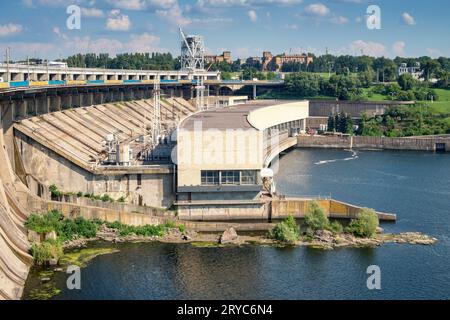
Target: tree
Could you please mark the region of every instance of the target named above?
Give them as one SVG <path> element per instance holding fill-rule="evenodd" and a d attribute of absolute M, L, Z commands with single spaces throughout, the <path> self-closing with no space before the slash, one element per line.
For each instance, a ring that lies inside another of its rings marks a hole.
<path fill-rule="evenodd" d="M 358 237 L 362 237 L 369 238 L 374 236 L 379 225 L 379 221 L 378 217 L 376 213 L 373 209 L 363 208 L 359 214 L 357 219 L 352 220 L 348 227 L 347 227 L 346 231 Z"/>
<path fill-rule="evenodd" d="M 382 57 L 374 60 L 373 65 L 373 69 L 378 72 L 378 77 L 377 81 L 382 82 L 380 81 L 385 82 L 394 81 L 396 77 L 397 73 L 397 65 L 392 60 Z"/>
<path fill-rule="evenodd" d="M 330 132 L 335 132 L 336 128 L 335 123 L 335 117 L 332 115 L 331 114 L 328 118 L 328 126 L 327 131 Z"/>
<path fill-rule="evenodd" d="M 406 91 L 411 90 L 415 87 L 416 81 L 411 74 L 407 73 L 400 75 L 397 81 L 401 88 Z"/>
<path fill-rule="evenodd" d="M 349 134 L 353 134 L 354 130 L 353 125 L 353 119 L 349 116 L 351 115 L 346 115 L 345 118 L 345 125 L 343 133 Z"/>
<path fill-rule="evenodd" d="M 428 81 L 439 71 L 440 67 L 440 66 L 439 62 L 435 60 L 429 59 L 424 63 L 422 64 L 422 68 L 425 79 Z"/>
<path fill-rule="evenodd" d="M 313 97 L 317 96 L 320 92 L 320 82 L 323 80 L 318 76 L 313 74 L 303 73 L 295 73 L 286 77 L 285 82 L 286 87 L 287 91 L 298 96 L 303 97 Z"/>
<path fill-rule="evenodd" d="M 311 202 L 309 206 L 308 211 L 305 216 L 305 223 L 307 227 L 314 231 L 320 230 L 324 230 L 328 227 L 329 223 L 329 221 L 327 216 L 323 209 L 320 207 L 318 203 L 314 201 L 315 202 Z"/>
<path fill-rule="evenodd" d="M 299 236 L 299 228 L 294 218 L 291 214 L 287 219 L 277 224 L 269 233 L 269 238 L 271 238 L 284 243 L 294 243 L 298 240 Z"/>

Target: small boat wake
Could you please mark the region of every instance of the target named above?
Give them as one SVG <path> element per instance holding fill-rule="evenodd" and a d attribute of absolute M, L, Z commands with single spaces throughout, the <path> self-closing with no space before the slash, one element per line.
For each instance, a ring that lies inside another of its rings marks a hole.
<path fill-rule="evenodd" d="M 359 157 L 357 152 L 353 150 L 347 150 L 345 151 L 352 152 L 352 155 L 353 156 L 342 159 L 339 159 L 325 160 L 314 163 L 316 165 L 320 165 L 332 163 L 343 161 L 349 161 L 358 159 Z"/>

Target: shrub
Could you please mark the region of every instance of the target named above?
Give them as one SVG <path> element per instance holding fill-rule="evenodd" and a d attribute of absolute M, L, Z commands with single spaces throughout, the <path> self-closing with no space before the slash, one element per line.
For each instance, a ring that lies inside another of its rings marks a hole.
<path fill-rule="evenodd" d="M 125 203 L 125 198 L 126 197 L 122 196 L 117 200 L 119 203 Z"/>
<path fill-rule="evenodd" d="M 51 211 L 45 214 L 38 214 L 34 213 L 30 215 L 25 223 L 25 227 L 30 230 L 32 230 L 40 234 L 45 234 L 55 230 L 57 233 L 60 229 L 61 222 L 64 218 L 62 214 L 57 211 Z"/>
<path fill-rule="evenodd" d="M 314 231 L 318 230 L 322 230 L 326 229 L 329 224 L 329 221 L 327 216 L 323 209 L 321 208 L 317 202 L 311 202 L 309 206 L 308 211 L 305 216 L 305 222 L 306 226 Z"/>
<path fill-rule="evenodd" d="M 59 197 L 61 196 L 61 192 L 60 192 L 55 184 L 52 184 L 49 188 L 50 194 L 51 192 L 52 197 Z"/>
<path fill-rule="evenodd" d="M 181 233 L 185 233 L 186 232 L 186 228 L 185 225 L 182 224 L 178 226 L 178 228 Z"/>
<path fill-rule="evenodd" d="M 112 202 L 115 200 L 111 198 L 108 194 L 104 194 L 100 199 L 101 200 L 104 202 Z"/>
<path fill-rule="evenodd" d="M 165 226 L 169 229 L 173 229 L 176 228 L 176 225 L 174 221 L 170 221 L 166 222 Z"/>
<path fill-rule="evenodd" d="M 357 219 L 352 220 L 348 227 L 346 229 L 347 232 L 352 234 L 358 237 L 364 237 L 369 238 L 374 236 L 376 232 L 377 227 L 379 226 L 379 221 L 376 212 L 372 209 L 365 208 L 361 210 Z"/>
<path fill-rule="evenodd" d="M 299 228 L 294 218 L 291 214 L 287 219 L 277 224 L 269 233 L 269 237 L 278 241 L 286 243 L 293 243 L 298 240 L 299 236 Z"/>
<path fill-rule="evenodd" d="M 59 260 L 63 255 L 63 251 L 60 242 L 48 240 L 41 243 L 34 243 L 31 248 L 31 253 L 36 263 L 41 265 L 47 263 L 49 260 L 54 259 Z"/>
<path fill-rule="evenodd" d="M 83 192 L 78 192 L 77 195 L 77 197 L 81 198 L 82 196 L 83 198 Z"/>
<path fill-rule="evenodd" d="M 334 221 L 328 225 L 327 230 L 328 230 L 334 233 L 334 234 L 338 234 L 343 233 L 344 229 L 341 223 L 337 222 L 339 221 Z"/>
<path fill-rule="evenodd" d="M 55 230 L 59 239 L 63 241 L 71 240 L 76 236 L 87 238 L 93 238 L 97 235 L 98 222 L 87 220 L 81 217 L 77 218 L 74 220 L 68 219 L 64 219 L 64 217 L 59 211 L 52 211 L 43 215 L 39 214 L 34 214 L 30 215 L 25 223 L 26 228 L 34 231 L 40 234 L 45 234 Z"/>
<path fill-rule="evenodd" d="M 162 236 L 166 234 L 168 229 L 167 225 L 159 225 L 153 226 L 155 225 L 135 226 L 125 225 L 117 221 L 112 223 L 106 223 L 106 226 L 109 228 L 118 230 L 120 236 L 128 236 L 133 235 L 146 237 L 157 236 Z"/>

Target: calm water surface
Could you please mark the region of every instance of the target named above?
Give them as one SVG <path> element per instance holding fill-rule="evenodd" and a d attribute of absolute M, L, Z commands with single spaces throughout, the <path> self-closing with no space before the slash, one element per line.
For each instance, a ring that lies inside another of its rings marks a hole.
<path fill-rule="evenodd" d="M 196 248 L 189 245 L 155 244 L 122 244 L 119 253 L 97 257 L 82 271 L 82 291 L 63 290 L 55 299 L 450 299 L 450 155 L 428 153 L 359 151 L 355 153 L 337 150 L 301 150 L 297 149 L 282 157 L 276 177 L 279 192 L 291 196 L 314 195 L 332 195 L 335 199 L 398 214 L 397 224 L 382 224 L 387 232 L 419 231 L 438 238 L 438 244 L 433 246 L 387 245 L 380 248 L 355 249 L 351 248 L 325 251 L 303 248 L 279 248 L 254 246 L 215 248 Z M 369 291 L 366 286 L 366 268 L 371 265 L 379 265 L 382 273 L 382 291 Z M 64 289 L 66 276 L 60 272 L 55 279 L 59 287 Z M 26 293 L 32 285 L 32 275 Z"/>

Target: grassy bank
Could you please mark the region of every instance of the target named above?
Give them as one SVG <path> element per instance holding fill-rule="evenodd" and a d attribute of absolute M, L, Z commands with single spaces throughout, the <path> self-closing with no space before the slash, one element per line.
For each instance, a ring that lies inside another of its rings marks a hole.
<path fill-rule="evenodd" d="M 45 214 L 31 214 L 26 221 L 25 226 L 30 232 L 34 232 L 35 236 L 32 239 L 32 247 L 31 252 L 37 264 L 41 265 L 50 263 L 54 264 L 60 260 L 64 255 L 62 248 L 64 243 L 80 239 L 93 239 L 97 238 L 100 227 L 105 227 L 114 231 L 120 237 L 134 236 L 143 237 L 161 237 L 165 235 L 172 229 L 184 230 L 184 226 L 177 227 L 172 221 L 165 224 L 159 225 L 129 226 L 118 222 L 111 223 L 99 220 L 88 220 L 81 217 L 74 219 L 65 218 L 59 211 L 51 211 Z"/>

